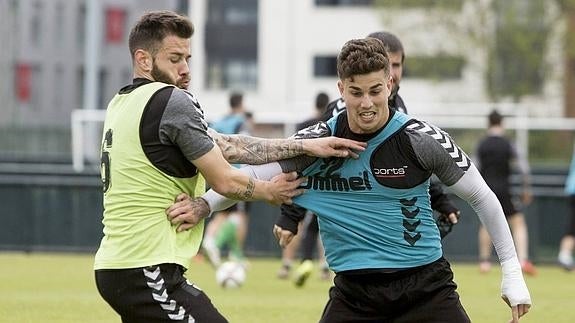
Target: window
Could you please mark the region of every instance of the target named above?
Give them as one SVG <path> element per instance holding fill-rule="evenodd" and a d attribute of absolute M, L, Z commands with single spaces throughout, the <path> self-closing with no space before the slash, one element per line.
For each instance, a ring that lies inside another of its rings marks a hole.
<path fill-rule="evenodd" d="M 85 32 L 86 28 L 85 27 L 87 16 L 86 7 L 84 3 L 81 3 L 78 7 L 77 11 L 76 24 L 76 28 L 75 32 L 76 36 L 76 41 L 78 49 L 84 50 L 84 45 Z"/>
<path fill-rule="evenodd" d="M 41 43 L 43 34 L 42 25 L 42 17 L 44 16 L 43 12 L 44 10 L 43 3 L 37 0 L 32 6 L 31 10 L 30 35 L 30 39 L 31 43 L 34 47 L 39 48 L 43 45 Z"/>
<path fill-rule="evenodd" d="M 43 77 L 43 71 L 42 66 L 36 64 L 32 65 L 31 80 L 31 86 L 30 90 L 31 94 L 30 101 L 30 105 L 31 109 L 39 111 L 43 109 L 44 102 L 42 94 L 44 86 Z"/>
<path fill-rule="evenodd" d="M 256 24 L 258 19 L 257 11 L 258 5 L 258 0 L 210 0 L 208 3 L 208 21 L 212 23 L 227 24 Z"/>
<path fill-rule="evenodd" d="M 105 97 L 106 93 L 105 87 L 109 82 L 109 72 L 104 68 L 100 68 L 98 72 L 98 92 L 96 95 L 95 109 L 106 109 L 109 98 Z M 76 88 L 75 90 L 76 98 L 76 106 L 79 110 L 85 108 L 84 105 L 85 70 L 83 66 L 79 66 L 76 72 L 76 78 L 77 80 L 75 84 Z"/>
<path fill-rule="evenodd" d="M 405 78 L 418 78 L 437 79 L 441 80 L 446 79 L 460 79 L 462 76 L 462 71 L 465 66 L 465 62 L 464 58 L 457 56 L 439 55 L 437 56 L 408 56 L 407 55 L 403 73 Z"/>
<path fill-rule="evenodd" d="M 53 38 L 55 42 L 57 49 L 62 50 L 63 48 L 64 33 L 65 33 L 64 29 L 65 17 L 65 11 L 64 6 L 62 2 L 57 2 L 55 6 L 55 26 Z"/>
<path fill-rule="evenodd" d="M 99 72 L 99 78 L 97 100 L 96 104 L 95 109 L 106 109 L 109 98 L 106 97 L 106 86 L 108 83 L 109 75 L 108 71 L 104 68 L 101 68 Z"/>
<path fill-rule="evenodd" d="M 176 12 L 181 13 L 179 14 L 186 15 L 186 17 L 189 13 L 189 3 L 188 5 L 189 0 L 178 0 L 176 6 Z"/>
<path fill-rule="evenodd" d="M 257 62 L 248 60 L 229 60 L 224 71 L 225 79 L 225 88 L 232 88 L 255 89 L 257 84 Z"/>
<path fill-rule="evenodd" d="M 234 88 L 239 90 L 256 89 L 258 81 L 258 0 L 209 0 L 208 5 L 208 17 L 205 32 L 206 68 L 206 87 L 212 89 L 219 89 Z"/>
<path fill-rule="evenodd" d="M 55 83 L 55 84 L 59 84 L 61 87 L 64 83 L 65 85 L 64 78 L 64 69 L 62 65 L 61 64 L 57 64 L 54 68 L 54 72 L 53 79 Z M 63 95 L 60 93 L 53 93 L 53 101 L 52 106 L 55 111 L 64 111 Z"/>
<path fill-rule="evenodd" d="M 315 0 L 315 4 L 318 6 L 370 6 L 374 4 L 374 0 Z"/>
<path fill-rule="evenodd" d="M 430 9 L 439 8 L 460 11 L 462 8 L 464 0 L 376 0 L 375 3 L 378 7 L 399 8 L 426 8 Z"/>
<path fill-rule="evenodd" d="M 337 56 L 315 56 L 313 64 L 313 72 L 315 77 L 337 77 Z"/>
<path fill-rule="evenodd" d="M 206 75 L 207 78 L 206 83 L 208 88 L 219 89 L 224 88 L 245 89 L 243 90 L 256 89 L 257 85 L 257 76 L 258 72 L 257 61 L 253 60 L 229 59 L 224 61 L 211 59 L 209 62 Z"/>

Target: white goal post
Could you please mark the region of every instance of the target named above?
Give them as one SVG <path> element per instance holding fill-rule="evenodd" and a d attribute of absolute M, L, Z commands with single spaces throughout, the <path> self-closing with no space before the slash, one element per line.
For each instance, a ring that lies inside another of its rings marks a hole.
<path fill-rule="evenodd" d="M 105 117 L 105 110 L 89 109 L 77 109 L 72 111 L 71 116 L 71 129 L 72 159 L 73 167 L 76 172 L 82 172 L 85 168 L 85 161 L 86 157 L 89 157 L 88 151 L 97 151 L 94 149 L 99 149 L 102 133 L 102 128 Z M 87 149 L 88 146 L 92 149 Z"/>

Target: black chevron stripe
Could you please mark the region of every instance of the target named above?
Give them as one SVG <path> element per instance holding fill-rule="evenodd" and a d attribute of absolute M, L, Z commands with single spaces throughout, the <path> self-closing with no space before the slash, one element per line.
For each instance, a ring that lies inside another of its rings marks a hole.
<path fill-rule="evenodd" d="M 421 233 L 417 233 L 415 236 L 411 236 L 408 232 L 404 231 L 404 240 L 407 241 L 412 247 L 421 237 Z"/>
<path fill-rule="evenodd" d="M 467 160 L 466 166 L 457 166 L 464 171 L 466 171 L 471 167 L 471 162 L 464 152 L 458 147 L 448 133 L 434 126 L 425 123 L 421 121 L 417 121 L 412 124 L 417 126 L 410 127 L 410 129 L 419 131 L 425 127 L 429 127 L 431 129 L 423 132 L 430 135 L 434 135 L 438 133 L 441 135 L 441 138 L 436 139 L 439 143 L 443 144 L 449 141 L 452 147 L 447 148 L 443 148 L 449 153 L 457 152 L 457 156 L 452 158 L 454 161 L 459 163 L 463 161 Z"/>
<path fill-rule="evenodd" d="M 414 197 L 410 199 L 400 199 L 400 203 L 403 205 L 407 206 L 411 206 L 415 205 L 416 201 L 417 201 L 417 197 Z"/>
<path fill-rule="evenodd" d="M 150 287 L 152 294 L 158 297 L 153 299 L 157 302 L 166 306 L 162 306 L 163 310 L 170 315 L 178 315 L 180 311 L 181 306 L 175 302 L 168 296 L 165 302 L 158 300 L 166 295 L 167 295 L 167 289 L 165 281 L 161 284 L 161 288 L 158 290 Z M 149 276 L 145 275 L 144 276 L 147 281 L 153 284 L 159 283 L 163 281 L 163 277 L 161 273 L 155 279 Z M 150 267 L 150 272 L 154 272 L 158 266 L 153 266 L 155 267 Z M 172 307 L 170 306 L 174 306 L 174 310 L 170 310 L 166 307 Z M 186 315 L 186 318 L 190 316 Z"/>
<path fill-rule="evenodd" d="M 456 159 L 454 158 L 456 162 L 460 162 L 464 160 L 465 158 L 466 157 L 462 154 L 459 156 L 460 157 Z"/>
<path fill-rule="evenodd" d="M 409 211 L 407 208 L 401 207 L 402 214 L 406 217 L 410 219 L 412 219 L 416 217 L 420 210 L 421 209 L 417 208 L 413 211 Z"/>
<path fill-rule="evenodd" d="M 419 225 L 421 224 L 421 220 L 417 220 L 416 222 L 412 223 L 411 223 L 405 219 L 403 219 L 403 226 L 406 230 L 410 232 L 414 232 Z"/>
<path fill-rule="evenodd" d="M 413 124 L 417 126 L 412 127 L 413 130 L 419 130 L 423 128 L 424 128 L 424 127 L 423 123 L 419 122 L 417 122 Z"/>

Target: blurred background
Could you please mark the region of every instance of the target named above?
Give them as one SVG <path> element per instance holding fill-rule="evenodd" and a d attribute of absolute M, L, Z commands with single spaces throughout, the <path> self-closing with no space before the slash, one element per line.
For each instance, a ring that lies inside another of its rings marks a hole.
<path fill-rule="evenodd" d="M 505 125 L 520 151 L 527 155 L 532 169 L 535 200 L 525 211 L 530 231 L 531 258 L 537 262 L 554 261 L 567 218 L 568 207 L 563 188 L 573 149 L 575 127 L 575 0 L 302 0 L 292 1 L 248 0 L 0 0 L 0 206 L 0 250 L 46 250 L 95 251 L 101 237 L 101 182 L 99 176 L 99 153 L 101 130 L 106 104 L 123 85 L 131 82 L 131 62 L 127 44 L 129 29 L 143 12 L 167 8 L 190 16 L 196 28 L 192 41 L 192 91 L 198 98 L 209 120 L 216 120 L 228 112 L 228 94 L 233 91 L 244 92 L 246 105 L 254 116 L 254 136 L 281 137 L 291 135 L 297 123 L 313 116 L 313 96 L 322 90 L 337 99 L 336 56 L 345 41 L 382 30 L 396 34 L 403 42 L 406 58 L 400 93 L 411 114 L 442 127 L 471 155 L 487 125 L 486 116 L 494 107 L 506 116 Z M 255 255 L 280 255 L 270 231 L 278 210 L 266 204 L 255 203 L 248 239 L 245 252 Z M 477 259 L 477 218 L 468 207 L 456 199 L 463 212 L 462 221 L 446 241 L 445 252 L 456 260 Z"/>

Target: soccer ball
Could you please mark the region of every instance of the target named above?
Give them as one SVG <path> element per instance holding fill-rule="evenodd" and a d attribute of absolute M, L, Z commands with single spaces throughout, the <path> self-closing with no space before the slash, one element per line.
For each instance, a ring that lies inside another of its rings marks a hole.
<path fill-rule="evenodd" d="M 246 276 L 246 272 L 244 267 L 241 263 L 233 261 L 228 261 L 221 264 L 216 271 L 216 280 L 219 285 L 224 288 L 236 288 L 241 286 L 245 282 Z"/>

